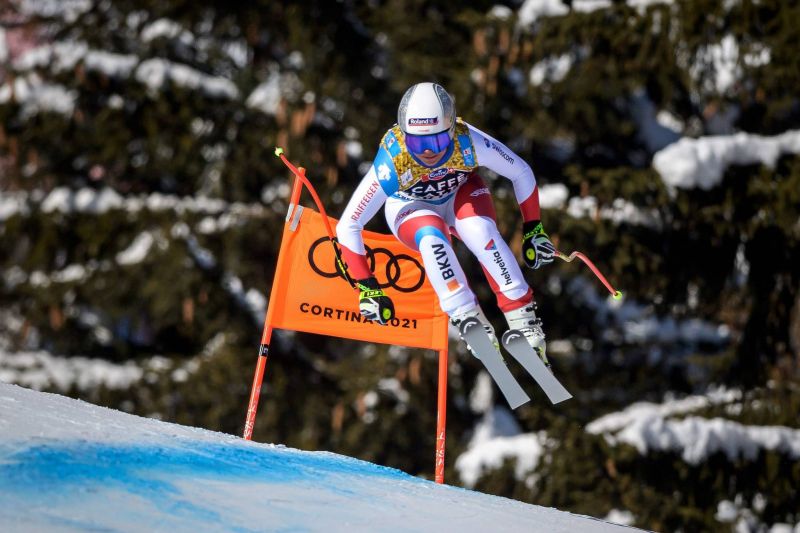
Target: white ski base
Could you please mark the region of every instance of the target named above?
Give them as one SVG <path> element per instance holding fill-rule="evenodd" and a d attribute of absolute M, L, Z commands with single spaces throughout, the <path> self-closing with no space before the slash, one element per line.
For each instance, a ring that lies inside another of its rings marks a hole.
<path fill-rule="evenodd" d="M 513 376 L 487 334 L 478 318 L 470 317 L 462 321 L 459 326 L 462 337 L 477 355 L 498 386 L 511 408 L 515 409 L 531 400 Z"/>
<path fill-rule="evenodd" d="M 504 347 L 525 369 L 531 375 L 553 404 L 560 403 L 573 397 L 547 367 L 527 341 L 523 333 L 517 330 L 509 330 L 502 335 L 502 343 Z"/>

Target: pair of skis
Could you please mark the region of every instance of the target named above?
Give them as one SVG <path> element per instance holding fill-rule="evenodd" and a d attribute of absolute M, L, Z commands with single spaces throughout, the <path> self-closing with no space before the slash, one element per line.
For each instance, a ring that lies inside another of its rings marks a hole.
<path fill-rule="evenodd" d="M 481 361 L 497 384 L 512 409 L 516 408 L 528 402 L 530 398 L 521 387 L 508 368 L 489 337 L 481 322 L 477 318 L 471 317 L 462 321 L 459 325 L 461 335 Z M 504 333 L 501 341 L 503 346 L 525 369 L 534 379 L 554 405 L 573 397 L 551 372 L 532 347 L 528 343 L 523 333 L 516 330 L 509 330 Z"/>

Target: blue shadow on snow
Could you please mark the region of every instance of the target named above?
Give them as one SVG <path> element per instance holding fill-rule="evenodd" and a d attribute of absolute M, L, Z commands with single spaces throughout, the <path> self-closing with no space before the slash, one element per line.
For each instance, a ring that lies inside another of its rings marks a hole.
<path fill-rule="evenodd" d="M 213 510 L 196 506 L 180 498 L 180 489 L 173 483 L 186 476 L 194 480 L 225 481 L 247 481 L 265 483 L 280 483 L 310 481 L 341 493 L 347 484 L 343 477 L 374 477 L 428 483 L 400 471 L 351 458 L 323 452 L 304 452 L 287 448 L 231 442 L 227 444 L 179 440 L 169 445 L 109 444 L 77 441 L 34 444 L 22 450 L 17 447 L 0 446 L 0 492 L 20 496 L 29 491 L 31 496 L 66 495 L 74 491 L 91 491 L 103 489 L 116 489 L 141 497 L 161 509 L 179 515 L 201 517 L 212 523 L 219 518 Z"/>

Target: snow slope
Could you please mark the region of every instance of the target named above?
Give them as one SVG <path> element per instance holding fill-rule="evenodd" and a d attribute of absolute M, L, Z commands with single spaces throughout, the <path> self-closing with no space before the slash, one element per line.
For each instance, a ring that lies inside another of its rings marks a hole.
<path fill-rule="evenodd" d="M 326 452 L 306 452 L 279 446 L 248 442 L 234 436 L 142 418 L 63 397 L 0 383 L 0 530 L 7 531 L 305 531 L 434 531 L 619 532 L 633 529 L 590 518 L 426 481 L 393 469 Z"/>

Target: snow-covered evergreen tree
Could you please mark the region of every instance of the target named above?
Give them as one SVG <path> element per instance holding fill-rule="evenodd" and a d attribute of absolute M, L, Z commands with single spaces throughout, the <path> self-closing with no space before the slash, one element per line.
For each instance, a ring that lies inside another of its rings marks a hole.
<path fill-rule="evenodd" d="M 562 263 L 528 275 L 539 303 L 556 371 L 577 398 L 554 408 L 538 400 L 510 415 L 464 347 L 452 343 L 447 479 L 485 491 L 597 516 L 610 516 L 656 530 L 707 530 L 796 524 L 800 352 L 800 66 L 795 43 L 800 7 L 780 0 L 473 2 L 469 8 L 440 0 L 249 2 L 121 0 L 12 0 L 0 14 L 0 379 L 114 405 L 141 414 L 240 434 L 289 191 L 286 171 L 271 152 L 278 145 L 308 170 L 333 216 L 341 210 L 386 128 L 393 124 L 398 98 L 409 84 L 425 79 L 442 82 L 456 97 L 460 116 L 504 141 L 532 164 L 539 182 L 546 228 L 562 251 L 584 251 L 627 296 L 622 303 L 611 301 L 584 269 Z M 255 438 L 304 448 L 333 450 L 430 477 L 434 449 L 436 361 L 430 352 L 281 333 L 275 339 Z M 506 181 L 489 176 L 501 229 L 512 244 L 520 242 L 518 209 Z M 474 283 L 491 319 L 499 319 L 487 285 Z M 471 279 L 482 279 L 478 265 L 463 255 Z"/>

